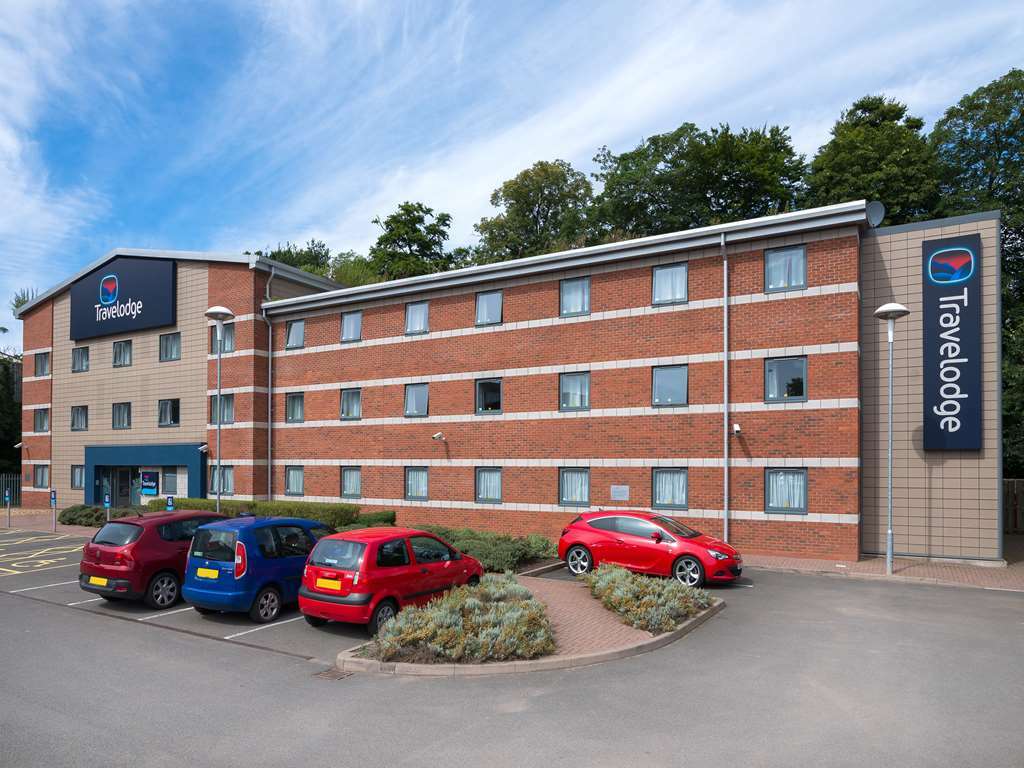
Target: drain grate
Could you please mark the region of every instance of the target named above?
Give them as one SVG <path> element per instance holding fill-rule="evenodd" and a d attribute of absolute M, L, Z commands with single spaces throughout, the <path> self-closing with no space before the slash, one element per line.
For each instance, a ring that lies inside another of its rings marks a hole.
<path fill-rule="evenodd" d="M 355 674 L 351 672 L 345 672 L 335 667 L 331 668 L 312 675 L 316 678 L 326 680 L 339 680 L 347 678 Z"/>

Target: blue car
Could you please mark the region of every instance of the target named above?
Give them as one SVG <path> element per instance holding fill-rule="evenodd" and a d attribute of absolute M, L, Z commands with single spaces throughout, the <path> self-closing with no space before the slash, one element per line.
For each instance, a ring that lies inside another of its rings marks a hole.
<path fill-rule="evenodd" d="M 278 617 L 283 605 L 296 602 L 306 560 L 317 540 L 335 531 L 322 523 L 300 518 L 247 516 L 199 526 L 194 535 L 187 562 L 182 595 L 199 613 L 207 614 L 220 611 L 247 612 L 252 620 L 259 623 L 271 622 Z"/>

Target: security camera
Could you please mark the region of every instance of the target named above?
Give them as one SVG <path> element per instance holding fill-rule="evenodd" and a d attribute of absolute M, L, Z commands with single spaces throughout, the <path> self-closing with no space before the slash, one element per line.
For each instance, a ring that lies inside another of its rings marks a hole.
<path fill-rule="evenodd" d="M 741 432 L 741 427 L 739 423 L 734 423 L 732 427 L 734 435 L 739 435 Z"/>
<path fill-rule="evenodd" d="M 443 441 L 445 438 L 443 432 L 437 432 L 432 435 L 432 439 L 434 440 Z"/>
<path fill-rule="evenodd" d="M 205 454 L 209 451 L 209 447 L 208 444 L 203 444 L 199 446 L 197 450 L 201 453 Z"/>

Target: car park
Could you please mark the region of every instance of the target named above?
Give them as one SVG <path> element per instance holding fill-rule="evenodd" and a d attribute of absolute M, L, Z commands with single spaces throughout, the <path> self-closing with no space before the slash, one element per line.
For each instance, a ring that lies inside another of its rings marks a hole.
<path fill-rule="evenodd" d="M 231 612 L 247 613 L 257 623 L 271 622 L 277 618 L 283 606 L 296 601 L 306 559 L 319 539 L 334 532 L 321 522 L 300 518 L 242 516 L 199 527 L 193 539 L 182 592 L 185 599 L 200 613 Z"/>
<path fill-rule="evenodd" d="M 80 566 L 79 587 L 107 599 L 142 600 L 153 609 L 164 609 L 173 606 L 180 598 L 189 546 L 195 531 L 199 526 L 224 517 L 210 512 L 175 512 L 121 518 L 106 523 L 83 548 Z"/>
<path fill-rule="evenodd" d="M 452 587 L 479 582 L 484 567 L 475 558 L 460 552 L 439 537 L 423 530 L 387 527 L 354 530 L 329 536 L 318 542 L 309 557 L 298 594 L 300 610 L 310 625 L 322 627 L 328 620 L 366 625 L 372 635 L 403 607 L 425 603 Z"/>
<path fill-rule="evenodd" d="M 735 581 L 742 573 L 742 557 L 735 548 L 723 541 L 701 533 L 668 516 L 654 513 L 616 510 L 585 513 L 578 516 L 563 530 L 558 545 L 558 554 L 573 575 L 582 575 L 602 564 L 615 564 L 637 572 L 675 578 L 687 586 L 700 587 L 707 583 Z"/>

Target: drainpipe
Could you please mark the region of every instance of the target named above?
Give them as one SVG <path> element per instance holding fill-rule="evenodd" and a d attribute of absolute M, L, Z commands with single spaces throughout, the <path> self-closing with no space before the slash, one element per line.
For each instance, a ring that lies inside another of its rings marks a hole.
<path fill-rule="evenodd" d="M 728 264 L 726 244 L 726 235 L 723 231 L 720 236 L 720 249 L 723 265 L 723 526 L 722 537 L 725 542 L 729 542 L 730 473 L 730 434 L 729 401 L 729 283 Z"/>
<path fill-rule="evenodd" d="M 272 464 L 272 427 L 273 423 L 272 416 L 272 405 L 273 399 L 272 395 L 273 371 L 273 337 L 272 322 L 263 308 L 262 314 L 268 330 L 268 366 L 267 371 L 268 375 L 267 428 L 267 500 L 272 501 L 272 479 L 273 475 Z M 275 275 L 275 268 L 271 266 L 270 273 L 265 290 L 265 298 L 269 301 L 271 297 L 271 283 Z"/>

